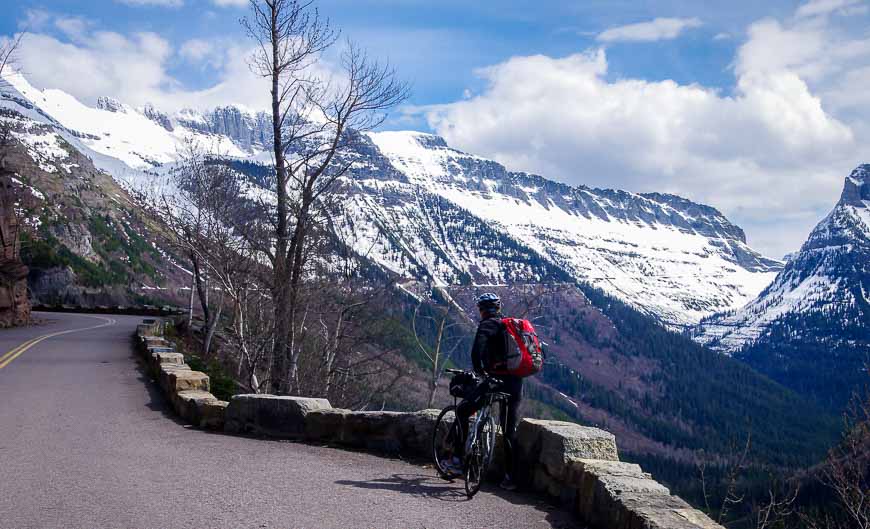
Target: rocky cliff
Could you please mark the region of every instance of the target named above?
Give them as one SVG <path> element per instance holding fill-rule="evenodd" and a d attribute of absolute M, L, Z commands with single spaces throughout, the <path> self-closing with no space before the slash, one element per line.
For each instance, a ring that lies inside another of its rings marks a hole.
<path fill-rule="evenodd" d="M 19 206 L 20 196 L 12 176 L 5 168 L 0 168 L 0 327 L 6 327 L 26 324 L 30 317 L 30 304 L 27 294 L 27 281 L 28 269 L 20 259 L 19 228 L 18 218 L 15 207 Z"/>

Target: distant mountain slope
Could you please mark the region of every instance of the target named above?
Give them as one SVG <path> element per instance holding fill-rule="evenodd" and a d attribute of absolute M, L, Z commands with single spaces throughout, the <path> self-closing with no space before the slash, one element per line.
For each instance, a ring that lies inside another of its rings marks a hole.
<path fill-rule="evenodd" d="M 627 302 L 670 326 L 686 326 L 713 312 L 743 305 L 765 286 L 782 264 L 764 257 L 747 246 L 743 232 L 714 209 L 672 195 L 631 193 L 569 186 L 524 173 L 511 173 L 498 163 L 450 149 L 440 137 L 410 132 L 384 132 L 368 134 L 376 149 L 356 148 L 363 155 L 353 170 L 353 179 L 359 190 L 358 215 L 380 216 L 372 210 L 376 202 L 393 211 L 405 204 L 409 218 L 401 219 L 401 225 L 413 225 L 414 197 L 435 195 L 488 224 L 493 230 L 524 245 L 541 260 L 554 264 L 572 279 L 587 282 Z M 383 155 L 403 178 L 370 170 L 378 164 Z M 473 278 L 472 282 L 489 283 L 507 280 L 502 272 Z M 457 283 L 456 276 L 432 270 L 431 275 L 444 284 Z M 528 282 L 534 276 L 513 275 L 511 281 Z M 388 251 L 380 261 L 396 270 Z M 476 260 L 469 254 L 460 268 L 473 266 Z"/>
<path fill-rule="evenodd" d="M 861 165 L 846 178 L 841 198 L 829 215 L 818 224 L 798 253 L 794 254 L 776 279 L 756 299 L 739 310 L 703 320 L 697 331 L 698 341 L 718 350 L 736 355 L 784 384 L 810 395 L 827 405 L 841 407 L 855 388 L 867 378 L 864 366 L 870 359 L 870 165 Z"/>
<path fill-rule="evenodd" d="M 551 273 L 587 282 L 629 303 L 673 329 L 693 325 L 706 315 L 739 307 L 756 296 L 782 266 L 746 246 L 744 233 L 716 210 L 672 195 L 634 193 L 567 186 L 531 174 L 510 172 L 498 163 L 451 149 L 439 137 L 411 132 L 385 132 L 356 136 L 343 155 L 357 160 L 344 189 L 351 199 L 345 210 L 347 222 L 359 228 L 351 242 L 361 251 L 379 248 L 372 260 L 410 279 L 423 274 L 439 284 L 522 282 L 534 281 L 545 262 Z M 0 104 L 18 110 L 53 130 L 129 189 L 150 186 L 154 176 L 176 161 L 188 142 L 194 142 L 221 157 L 269 163 L 269 154 L 263 150 L 269 136 L 267 116 L 229 105 L 206 113 L 186 110 L 171 117 L 150 106 L 135 109 L 108 98 L 101 99 L 97 108 L 89 108 L 59 90 L 35 90 L 22 76 L 14 76 Z M 498 255 L 503 245 L 479 252 L 474 248 L 492 237 L 513 245 L 510 255 Z M 420 208 L 431 205 L 440 208 L 433 212 Z M 451 218 L 436 219 L 438 211 Z M 475 224 L 477 231 L 462 231 Z"/>

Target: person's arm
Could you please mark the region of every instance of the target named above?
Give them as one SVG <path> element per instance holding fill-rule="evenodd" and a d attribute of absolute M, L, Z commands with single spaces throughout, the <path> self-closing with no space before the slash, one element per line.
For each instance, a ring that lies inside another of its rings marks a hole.
<path fill-rule="evenodd" d="M 471 347 L 471 364 L 474 368 L 474 372 L 480 375 L 484 375 L 483 366 L 483 358 L 486 354 L 486 347 L 489 337 L 484 330 L 483 325 L 477 325 L 477 334 L 474 335 L 474 343 Z"/>
<path fill-rule="evenodd" d="M 498 331 L 498 325 L 495 319 L 488 319 L 481 322 L 478 327 L 471 352 L 472 362 L 475 373 L 485 375 L 483 360 L 487 358 L 488 348 L 491 337 L 495 335 Z"/>

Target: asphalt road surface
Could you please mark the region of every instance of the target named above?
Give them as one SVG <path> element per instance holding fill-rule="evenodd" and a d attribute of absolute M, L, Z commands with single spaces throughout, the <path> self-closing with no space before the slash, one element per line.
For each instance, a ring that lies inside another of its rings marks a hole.
<path fill-rule="evenodd" d="M 154 386 L 144 379 L 131 351 L 131 336 L 140 317 L 36 313 L 41 324 L 22 329 L 0 330 L 0 529 L 59 528 L 88 529 L 107 528 L 154 529 L 333 528 L 521 528 L 574 527 L 573 515 L 531 496 L 486 489 L 467 502 L 461 482 L 447 483 L 435 477 L 432 469 L 374 455 L 304 444 L 235 437 L 192 429 L 175 420 Z"/>

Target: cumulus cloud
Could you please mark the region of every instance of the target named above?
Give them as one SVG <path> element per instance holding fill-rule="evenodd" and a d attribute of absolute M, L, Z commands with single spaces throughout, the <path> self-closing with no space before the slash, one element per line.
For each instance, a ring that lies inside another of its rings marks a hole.
<path fill-rule="evenodd" d="M 118 2 L 132 6 L 150 6 L 173 7 L 179 7 L 184 4 L 184 0 L 115 0 Z"/>
<path fill-rule="evenodd" d="M 776 257 L 796 248 L 836 199 L 845 176 L 857 163 L 870 160 L 870 112 L 855 110 L 867 100 L 866 82 L 870 76 L 870 47 L 860 36 L 851 39 L 827 18 L 824 23 L 796 20 L 763 20 L 753 24 L 734 61 L 735 85 L 731 94 L 697 85 L 682 85 L 670 80 L 655 82 L 638 79 L 609 80 L 606 51 L 598 49 L 559 58 L 540 56 L 516 57 L 478 72 L 488 85 L 478 96 L 424 110 L 431 127 L 458 148 L 495 158 L 511 168 L 538 173 L 572 183 L 632 190 L 673 192 L 718 207 L 747 230 L 751 243 Z"/>
<path fill-rule="evenodd" d="M 621 42 L 644 42 L 675 39 L 685 30 L 702 26 L 702 21 L 697 18 L 656 18 L 650 21 L 615 27 L 605 30 L 595 38 L 600 42 L 606 43 Z"/>
<path fill-rule="evenodd" d="M 796 13 L 796 17 L 810 17 L 837 13 L 848 14 L 864 12 L 866 6 L 864 6 L 864 0 L 812 0 L 799 7 Z"/>
<path fill-rule="evenodd" d="M 85 21 L 76 22 L 49 14 L 50 20 L 40 20 L 45 32 L 28 33 L 22 43 L 18 58 L 22 71 L 35 86 L 42 88 L 59 88 L 88 104 L 94 104 L 99 96 L 111 96 L 136 107 L 150 103 L 170 112 L 189 107 L 205 109 L 220 105 L 237 104 L 256 109 L 268 108 L 268 87 L 261 78 L 251 73 L 247 60 L 253 50 L 247 42 L 222 42 L 220 47 L 190 39 L 177 50 L 166 40 L 155 33 L 145 32 L 123 35 L 115 32 L 95 30 Z M 178 60 L 204 64 L 219 70 L 215 82 L 203 89 L 188 89 L 168 72 Z M 53 34 L 48 28 L 58 29 Z"/>
<path fill-rule="evenodd" d="M 249 5 L 249 0 L 212 0 L 214 4 L 220 7 L 245 7 Z"/>

